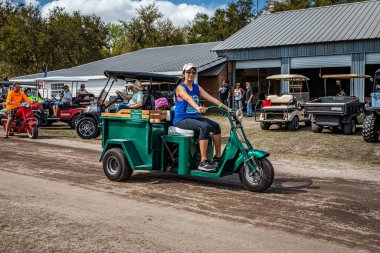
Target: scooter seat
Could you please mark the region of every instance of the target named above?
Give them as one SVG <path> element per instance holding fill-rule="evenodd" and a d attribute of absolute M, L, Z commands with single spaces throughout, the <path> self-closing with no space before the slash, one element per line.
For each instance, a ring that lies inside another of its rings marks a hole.
<path fill-rule="evenodd" d="M 174 126 L 170 126 L 168 130 L 168 135 L 177 136 L 181 136 L 192 137 L 194 136 L 194 132 L 193 130 L 189 130 L 180 128 Z"/>

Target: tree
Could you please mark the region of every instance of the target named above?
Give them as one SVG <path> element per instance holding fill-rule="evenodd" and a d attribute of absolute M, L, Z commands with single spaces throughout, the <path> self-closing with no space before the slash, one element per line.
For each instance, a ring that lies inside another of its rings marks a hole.
<path fill-rule="evenodd" d="M 39 8 L 31 5 L 27 6 L 23 5 L 19 5 L 2 17 L 3 22 L 0 31 L 0 39 L 1 43 L 0 52 L 0 60 L 3 67 L 2 72 L 3 77 L 38 71 L 39 71 L 43 61 L 44 55 L 42 48 L 46 41 L 46 37 L 44 31 L 46 24 L 40 13 Z"/>
<path fill-rule="evenodd" d="M 186 33 L 188 43 L 192 43 L 207 42 L 212 41 L 212 37 L 211 39 L 210 34 L 211 28 L 210 19 L 208 15 L 203 13 L 197 13 L 193 21 L 188 25 L 186 27 L 187 35 Z"/>
<path fill-rule="evenodd" d="M 43 18 L 39 6 L 20 4 L 12 4 L 9 1 L 0 3 L 0 66 L 1 74 L 0 78 L 29 74 L 43 71 L 47 64 L 50 70 L 65 68 L 101 59 L 103 58 L 102 50 L 106 45 L 107 29 L 103 22 L 99 17 L 82 15 L 78 12 L 71 14 L 66 13 L 63 9 L 54 9 L 50 14 L 48 18 Z"/>
<path fill-rule="evenodd" d="M 127 35 L 126 31 L 123 25 L 119 24 L 113 24 L 109 23 L 107 26 L 108 33 L 107 36 L 107 49 L 103 52 L 108 56 L 114 56 L 119 55 L 128 51 L 128 47 L 129 45 L 127 39 L 126 40 Z"/>
<path fill-rule="evenodd" d="M 226 9 L 218 8 L 210 19 L 206 14 L 198 13 L 193 22 L 188 25 L 187 41 L 190 43 L 200 42 L 219 41 L 224 40 L 236 32 L 249 23 L 254 16 L 253 13 L 253 0 L 239 0 L 235 3 L 229 3 Z"/>
<path fill-rule="evenodd" d="M 144 6 L 137 10 L 138 15 L 132 18 L 130 22 L 121 21 L 126 31 L 126 40 L 129 45 L 127 51 L 133 51 L 144 48 L 150 47 L 165 46 L 170 45 L 183 44 L 185 40 L 184 37 L 184 28 L 175 27 L 172 22 L 168 19 L 163 19 L 163 15 L 158 9 L 154 3 Z"/>
<path fill-rule="evenodd" d="M 84 16 L 77 12 L 70 14 L 59 8 L 55 8 L 50 13 L 48 20 L 48 29 L 47 27 L 48 41 L 46 47 L 46 60 L 47 64 L 55 69 L 65 68 L 101 59 L 103 59 L 102 50 L 106 45 L 106 40 L 108 32 L 105 24 L 100 18 L 94 15 L 90 16 Z"/>

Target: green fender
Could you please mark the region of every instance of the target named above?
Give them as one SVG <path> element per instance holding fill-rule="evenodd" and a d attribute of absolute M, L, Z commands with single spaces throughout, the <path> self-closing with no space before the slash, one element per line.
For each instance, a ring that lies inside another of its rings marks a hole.
<path fill-rule="evenodd" d="M 134 164 L 131 158 L 131 154 L 129 154 L 128 150 L 134 149 L 135 151 L 135 146 L 133 142 L 134 141 L 121 139 L 116 139 L 112 140 L 112 139 L 106 142 L 103 149 L 99 162 L 102 162 L 105 154 L 108 149 L 116 147 L 121 147 L 123 150 L 132 169 L 133 171 L 134 167 Z"/>
<path fill-rule="evenodd" d="M 251 157 L 255 157 L 259 159 L 264 157 L 268 157 L 270 154 L 268 152 L 261 150 L 257 149 L 253 149 L 253 150 L 248 151 L 248 155 L 251 159 Z M 245 159 L 243 155 L 242 155 L 238 157 L 235 163 L 233 171 L 236 172 L 241 164 L 243 163 Z"/>

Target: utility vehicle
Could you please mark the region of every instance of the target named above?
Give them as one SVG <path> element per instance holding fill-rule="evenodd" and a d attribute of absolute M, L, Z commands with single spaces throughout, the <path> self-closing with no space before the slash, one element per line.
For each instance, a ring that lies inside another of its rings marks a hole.
<path fill-rule="evenodd" d="M 298 130 L 300 122 L 304 122 L 305 126 L 310 126 L 310 117 L 304 110 L 304 105 L 309 99 L 309 95 L 308 78 L 302 75 L 294 74 L 281 74 L 267 77 L 266 79 L 269 80 L 268 94 L 270 93 L 271 80 L 288 81 L 289 83 L 289 88 L 288 92 L 284 93 L 280 96 L 274 95 L 269 95 L 267 96 L 265 100 L 259 100 L 255 107 L 255 111 L 257 111 L 258 106 L 262 105 L 259 121 L 261 129 L 268 130 L 271 125 L 275 124 L 279 126 L 287 126 L 290 131 Z M 308 91 L 303 91 L 304 87 Z M 256 113 L 255 115 L 255 121 L 256 119 Z"/>
<path fill-rule="evenodd" d="M 365 118 L 363 124 L 363 128 L 362 133 L 363 139 L 367 142 L 376 142 L 379 140 L 380 130 L 380 68 L 375 73 L 373 87 L 373 91 L 371 94 L 371 99 L 370 106 L 366 108 L 365 113 Z"/>
<path fill-rule="evenodd" d="M 230 125 L 230 136 L 223 151 L 222 156 L 218 161 L 218 170 L 214 172 L 206 172 L 197 170 L 199 159 L 199 151 L 198 138 L 194 131 L 181 129 L 171 125 L 171 111 L 159 110 L 137 110 L 125 109 L 115 113 L 103 113 L 101 117 L 102 123 L 102 143 L 103 151 L 100 158 L 105 175 L 112 181 L 121 181 L 128 180 L 134 172 L 139 170 L 148 171 L 170 172 L 183 175 L 207 178 L 217 178 L 238 173 L 242 184 L 248 191 L 262 192 L 270 187 L 274 179 L 274 168 L 268 159 L 269 153 L 253 148 L 244 131 L 242 124 L 243 114 L 241 110 L 227 112 L 227 119 Z M 108 72 L 109 78 L 129 78 L 128 73 L 118 72 Z M 210 137 L 207 155 L 210 160 L 213 155 L 213 143 Z M 151 123 L 150 119 L 160 119 L 161 123 Z M 207 109 L 223 109 L 213 106 Z"/>
<path fill-rule="evenodd" d="M 353 78 L 372 78 L 368 75 L 350 74 L 336 74 L 332 75 L 323 75 L 325 96 L 308 102 L 305 107 L 307 113 L 312 114 L 312 131 L 319 134 L 325 128 L 330 129 L 333 133 L 342 130 L 347 135 L 353 135 L 356 131 L 356 126 L 362 124 L 364 120 L 364 103 L 360 102 L 358 97 L 354 96 L 341 95 L 339 93 L 334 96 L 327 96 L 327 79 L 342 80 L 349 80 Z"/>

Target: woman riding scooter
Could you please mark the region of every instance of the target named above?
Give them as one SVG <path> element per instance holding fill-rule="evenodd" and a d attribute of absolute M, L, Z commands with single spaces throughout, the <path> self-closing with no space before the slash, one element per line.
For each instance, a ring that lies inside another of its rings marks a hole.
<path fill-rule="evenodd" d="M 231 109 L 209 94 L 200 86 L 194 82 L 197 72 L 197 67 L 191 63 L 186 63 L 183 68 L 183 75 L 184 81 L 176 87 L 175 102 L 176 105 L 174 113 L 173 125 L 176 127 L 195 131 L 195 133 L 199 135 L 199 140 L 201 160 L 197 169 L 203 171 L 212 172 L 217 169 L 216 161 L 221 157 L 221 130 L 219 124 L 209 119 L 200 117 L 198 113 L 206 113 L 206 108 L 199 105 L 200 97 L 226 110 L 231 110 Z M 206 156 L 207 150 L 208 140 L 210 132 L 213 132 L 213 140 L 215 144 L 215 152 L 214 161 L 208 161 Z"/>

